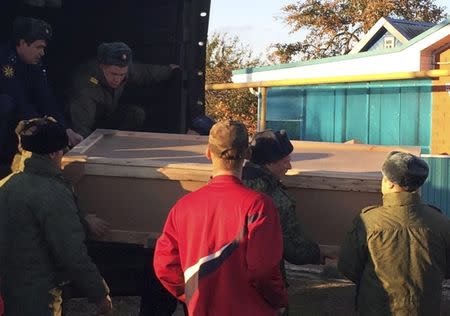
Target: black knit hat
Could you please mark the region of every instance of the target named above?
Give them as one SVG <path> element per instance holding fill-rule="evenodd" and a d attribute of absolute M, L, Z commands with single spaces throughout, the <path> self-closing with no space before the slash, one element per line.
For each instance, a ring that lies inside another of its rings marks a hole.
<path fill-rule="evenodd" d="M 127 66 L 131 64 L 132 60 L 132 52 L 129 46 L 122 42 L 114 42 L 110 43 L 103 43 L 98 46 L 97 53 L 97 59 L 100 64 L 109 65 L 123 66 Z"/>
<path fill-rule="evenodd" d="M 39 154 L 48 154 L 62 150 L 68 146 L 68 137 L 65 128 L 52 117 L 43 117 L 20 121 L 15 130 L 19 138 L 21 148 L 24 150 Z"/>
<path fill-rule="evenodd" d="M 402 187 L 407 191 L 415 191 L 424 184 L 428 176 L 429 170 L 428 164 L 423 160 L 411 154 L 397 151 L 391 151 L 388 155 L 382 166 L 382 173 L 388 180 Z"/>
<path fill-rule="evenodd" d="M 52 35 L 52 29 L 50 25 L 45 21 L 29 17 L 17 17 L 13 23 L 13 39 L 17 41 L 23 38 L 27 43 L 31 43 L 37 40 L 44 40 L 47 42 L 51 39 Z"/>
<path fill-rule="evenodd" d="M 256 133 L 251 143 L 252 153 L 251 162 L 261 165 L 270 163 L 275 162 L 289 155 L 293 151 L 293 147 L 285 130 L 275 131 L 269 129 L 262 132 Z"/>

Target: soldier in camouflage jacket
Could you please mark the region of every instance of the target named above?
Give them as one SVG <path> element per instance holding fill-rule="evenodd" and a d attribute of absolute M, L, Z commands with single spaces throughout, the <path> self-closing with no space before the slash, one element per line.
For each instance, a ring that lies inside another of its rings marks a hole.
<path fill-rule="evenodd" d="M 267 194 L 272 197 L 278 209 L 282 228 L 284 248 L 284 259 L 291 263 L 299 265 L 304 264 L 319 264 L 321 261 L 321 253 L 318 244 L 308 239 L 303 232 L 300 222 L 296 214 L 296 202 L 289 194 L 286 188 L 280 180 L 291 166 L 290 161 L 290 157 L 293 147 L 285 131 L 274 132 L 270 129 L 255 135 L 252 144 L 252 156 L 250 162 L 247 162 L 243 170 L 243 182 L 249 187 L 253 189 Z M 284 265 L 282 267 L 284 271 Z"/>

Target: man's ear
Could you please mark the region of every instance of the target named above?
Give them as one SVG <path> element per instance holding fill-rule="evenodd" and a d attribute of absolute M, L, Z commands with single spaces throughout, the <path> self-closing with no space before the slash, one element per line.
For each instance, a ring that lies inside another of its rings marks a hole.
<path fill-rule="evenodd" d="M 396 185 L 396 184 L 392 182 L 388 179 L 386 177 L 386 181 L 385 179 L 387 185 L 389 189 L 393 189 Z"/>
<path fill-rule="evenodd" d="M 211 151 L 209 144 L 208 144 L 205 151 L 205 155 L 208 160 L 212 160 Z"/>

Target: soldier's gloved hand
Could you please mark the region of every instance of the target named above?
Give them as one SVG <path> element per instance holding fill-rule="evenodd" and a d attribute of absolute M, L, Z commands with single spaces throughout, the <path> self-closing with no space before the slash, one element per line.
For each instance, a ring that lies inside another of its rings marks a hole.
<path fill-rule="evenodd" d="M 210 130 L 215 123 L 212 119 L 204 115 L 200 115 L 193 119 L 192 124 L 192 130 L 193 130 L 201 135 L 208 135 Z"/>

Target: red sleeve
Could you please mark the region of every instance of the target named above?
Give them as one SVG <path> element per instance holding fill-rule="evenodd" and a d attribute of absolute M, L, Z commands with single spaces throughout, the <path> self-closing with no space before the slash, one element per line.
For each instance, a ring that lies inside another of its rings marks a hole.
<path fill-rule="evenodd" d="M 276 208 L 271 199 L 264 197 L 255 201 L 248 215 L 248 230 L 247 263 L 250 282 L 254 283 L 258 291 L 264 298 L 270 304 L 275 308 L 287 306 L 287 295 L 280 269 L 280 265 L 282 258 L 282 252 L 283 248 L 281 228 L 278 215 Z"/>
<path fill-rule="evenodd" d="M 177 231 L 174 219 L 175 209 L 174 207 L 169 214 L 164 227 L 163 232 L 156 244 L 154 259 L 154 269 L 156 275 L 164 287 L 173 295 L 180 300 L 184 301 L 184 295 L 185 287 L 183 271 L 182 272 L 177 239 Z"/>

